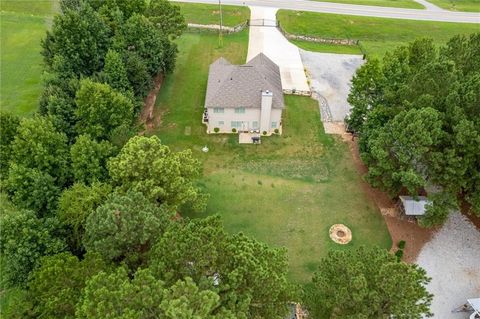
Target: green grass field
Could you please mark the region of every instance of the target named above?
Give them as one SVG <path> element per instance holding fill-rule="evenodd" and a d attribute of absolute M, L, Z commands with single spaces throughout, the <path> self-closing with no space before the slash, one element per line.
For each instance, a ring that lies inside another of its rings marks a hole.
<path fill-rule="evenodd" d="M 316 1 L 328 2 L 343 3 L 347 4 L 366 5 L 372 6 L 393 7 L 404 8 L 419 9 L 423 9 L 424 6 L 412 0 L 318 0 Z"/>
<path fill-rule="evenodd" d="M 341 45 L 331 44 L 312 42 L 300 40 L 289 40 L 294 44 L 300 48 L 308 51 L 319 52 L 330 53 L 353 54 L 361 55 L 362 53 L 360 47 L 355 45 Z"/>
<path fill-rule="evenodd" d="M 199 4 L 189 3 L 183 3 L 175 2 L 175 5 L 180 6 L 182 14 L 184 14 L 187 23 L 208 24 L 213 24 L 220 25 L 220 11 L 218 5 Z M 223 18 L 223 24 L 226 26 L 235 26 L 244 22 L 250 18 L 250 11 L 248 7 L 224 5 L 222 6 Z"/>
<path fill-rule="evenodd" d="M 192 217 L 201 217 L 211 214 L 220 214 L 228 231 L 233 232 L 242 231 L 274 246 L 283 246 L 288 248 L 291 276 L 296 282 L 303 283 L 310 279 L 320 260 L 331 249 L 347 249 L 361 245 L 377 245 L 387 248 L 391 247 L 391 240 L 383 219 L 374 204 L 365 195 L 360 186 L 361 178 L 354 168 L 353 161 L 346 144 L 323 133 L 317 102 L 307 97 L 286 96 L 287 107 L 283 122 L 284 135 L 262 139 L 262 145 L 238 145 L 238 136 L 233 134 L 207 135 L 201 121 L 209 64 L 222 55 L 234 63 L 244 63 L 247 51 L 248 33 L 244 32 L 224 37 L 224 48 L 218 48 L 217 36 L 210 34 L 185 34 L 178 40 L 180 52 L 175 72 L 166 79 L 157 99 L 156 115 L 161 116 L 161 124 L 156 132 L 163 142 L 176 150 L 191 148 L 195 156 L 204 162 L 204 176 L 199 184 L 211 195 L 206 213 L 201 215 L 187 214 Z M 349 245 L 341 247 L 328 239 L 328 228 L 335 223 L 344 223 L 353 229 L 353 240 Z M 200 150 L 206 144 L 210 150 L 206 155 Z"/>
<path fill-rule="evenodd" d="M 442 8 L 453 11 L 479 12 L 480 12 L 480 0 L 427 0 L 430 2 Z"/>
<path fill-rule="evenodd" d="M 54 1 L 2 1 L 0 17 L 1 37 L 0 41 L 2 49 L 1 54 L 0 109 L 11 111 L 20 115 L 29 115 L 36 111 L 39 97 L 42 89 L 41 79 L 42 71 L 42 57 L 40 53 L 41 48 L 40 41 L 44 36 L 54 8 Z"/>
<path fill-rule="evenodd" d="M 287 10 L 279 10 L 277 16 L 283 28 L 288 32 L 292 34 L 303 35 L 308 35 L 327 38 L 352 39 L 356 39 L 361 40 L 361 43 L 369 56 L 382 56 L 386 52 L 420 37 L 431 37 L 438 44 L 444 44 L 448 39 L 457 34 L 469 34 L 475 32 L 480 32 L 480 24 L 474 24 L 437 22 L 379 18 L 329 14 L 293 11 Z M 337 53 L 343 53 L 340 49 Z"/>

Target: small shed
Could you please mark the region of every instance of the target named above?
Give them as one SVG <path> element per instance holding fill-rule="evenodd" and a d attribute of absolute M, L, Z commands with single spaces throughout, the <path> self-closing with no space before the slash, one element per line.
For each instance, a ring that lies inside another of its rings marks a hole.
<path fill-rule="evenodd" d="M 424 196 L 417 196 L 416 198 L 409 196 L 399 196 L 400 199 L 403 207 L 403 209 L 406 215 L 411 216 L 421 216 L 425 214 L 425 207 L 430 201 Z"/>

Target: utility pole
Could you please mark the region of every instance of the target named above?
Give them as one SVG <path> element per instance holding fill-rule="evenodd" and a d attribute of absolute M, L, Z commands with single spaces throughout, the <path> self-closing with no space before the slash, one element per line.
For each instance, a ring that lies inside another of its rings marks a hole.
<path fill-rule="evenodd" d="M 222 9 L 221 0 L 219 0 L 220 19 L 219 39 L 219 46 L 222 47 L 223 47 L 223 14 Z"/>

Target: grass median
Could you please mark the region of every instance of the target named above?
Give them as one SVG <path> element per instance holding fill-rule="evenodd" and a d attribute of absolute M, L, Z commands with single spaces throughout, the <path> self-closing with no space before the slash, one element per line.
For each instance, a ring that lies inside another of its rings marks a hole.
<path fill-rule="evenodd" d="M 480 24 L 456 23 L 438 22 L 396 19 L 379 18 L 355 16 L 320 13 L 305 12 L 286 10 L 278 10 L 277 17 L 285 31 L 292 34 L 314 36 L 323 38 L 344 39 L 354 39 L 359 40 L 367 53 L 368 57 L 377 56 L 382 56 L 386 52 L 420 37 L 430 37 L 438 44 L 443 44 L 450 38 L 457 34 L 468 34 L 480 31 Z M 340 48 L 336 53 L 342 53 L 343 48 Z"/>

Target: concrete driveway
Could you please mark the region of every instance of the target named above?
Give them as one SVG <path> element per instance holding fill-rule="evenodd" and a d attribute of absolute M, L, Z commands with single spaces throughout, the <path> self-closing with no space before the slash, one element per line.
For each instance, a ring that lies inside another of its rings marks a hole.
<path fill-rule="evenodd" d="M 321 105 L 321 109 L 322 121 L 327 122 L 343 122 L 344 118 L 351 108 L 347 100 L 351 85 L 351 79 L 358 68 L 365 62 L 360 55 L 333 54 L 312 52 L 303 50 L 300 50 L 303 63 L 309 75 L 311 82 L 311 91 L 319 94 L 325 98 L 328 105 Z"/>
<path fill-rule="evenodd" d="M 248 49 L 247 62 L 262 52 L 279 66 L 281 75 L 282 87 L 285 90 L 309 91 L 308 85 L 302 62 L 298 48 L 287 40 L 279 31 L 276 27 L 276 8 L 258 7 L 250 7 L 252 25 L 256 21 L 266 24 L 265 26 L 259 26 L 251 25 L 249 33 L 249 44 Z"/>

